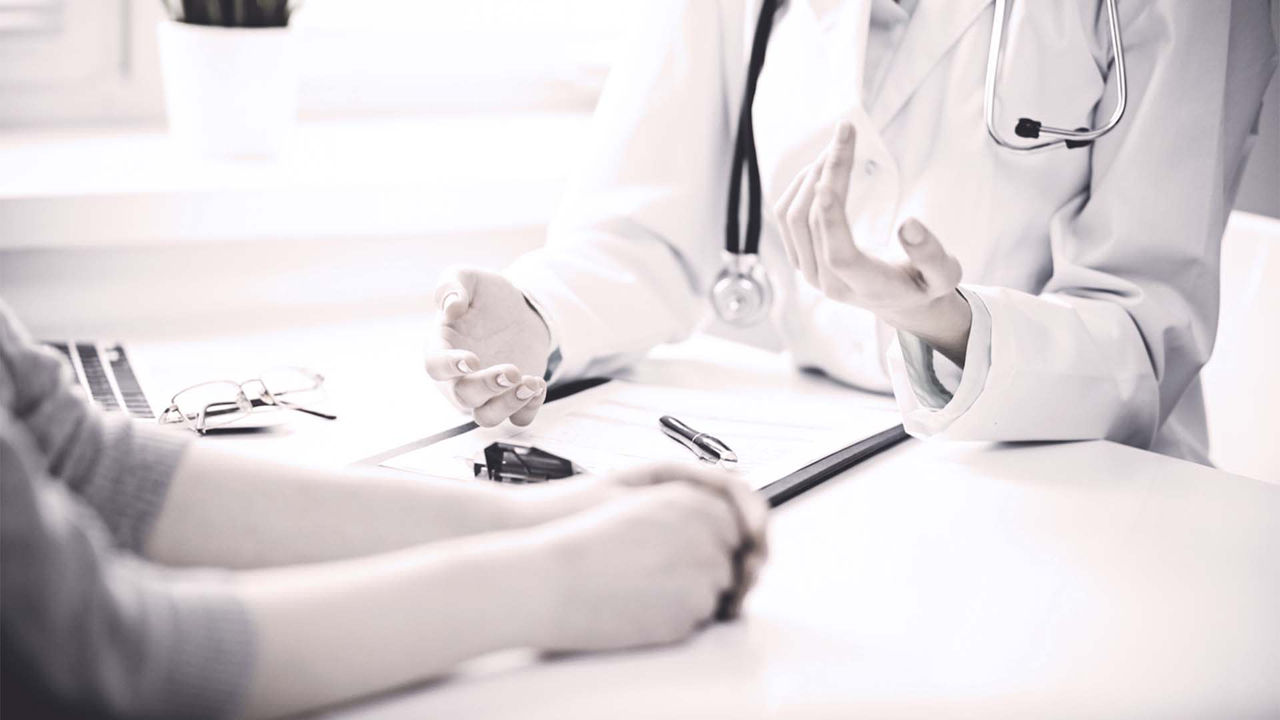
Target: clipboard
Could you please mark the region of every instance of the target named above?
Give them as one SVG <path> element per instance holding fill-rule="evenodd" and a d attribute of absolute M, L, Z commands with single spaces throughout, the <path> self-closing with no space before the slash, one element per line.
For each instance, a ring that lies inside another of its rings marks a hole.
<path fill-rule="evenodd" d="M 873 456 L 896 445 L 909 437 L 903 425 L 898 425 L 864 439 L 814 462 L 758 490 L 765 498 L 771 507 L 776 507 Z"/>
<path fill-rule="evenodd" d="M 778 506 L 873 456 L 902 442 L 909 436 L 902 425 L 897 425 L 853 443 L 762 487 L 757 490 L 773 508 Z M 463 434 L 479 428 L 475 422 L 468 422 L 432 435 L 385 451 L 352 463 L 357 467 L 379 466 L 391 459 Z M 611 378 L 587 378 L 566 383 L 549 389 L 546 403 L 550 403 L 610 382 Z"/>

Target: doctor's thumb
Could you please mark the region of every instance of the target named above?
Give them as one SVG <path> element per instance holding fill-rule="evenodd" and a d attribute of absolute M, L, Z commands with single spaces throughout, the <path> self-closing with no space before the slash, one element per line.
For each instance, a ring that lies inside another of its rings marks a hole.
<path fill-rule="evenodd" d="M 900 242 L 911 263 L 920 274 L 931 294 L 947 292 L 954 288 L 959 282 L 962 274 L 959 262 L 949 254 L 934 234 L 921 222 L 913 218 L 903 223 L 899 230 Z"/>
<path fill-rule="evenodd" d="M 903 223 L 899 229 L 899 237 L 904 246 L 914 246 L 918 247 L 926 244 L 928 240 L 932 239 L 932 233 L 918 220 L 914 218 L 910 218 Z"/>
<path fill-rule="evenodd" d="M 910 218 L 901 225 L 898 233 L 900 243 L 907 254 L 915 263 L 946 259 L 948 254 L 938 239 L 925 225 L 915 218 Z"/>
<path fill-rule="evenodd" d="M 461 317 L 470 306 L 472 299 L 475 282 L 475 272 L 468 269 L 449 269 L 440 276 L 434 295 L 437 308 L 446 323 L 455 321 Z"/>

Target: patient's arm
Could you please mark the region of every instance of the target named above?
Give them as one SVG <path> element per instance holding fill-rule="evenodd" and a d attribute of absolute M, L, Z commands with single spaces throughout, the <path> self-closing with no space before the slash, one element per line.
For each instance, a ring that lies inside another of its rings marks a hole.
<path fill-rule="evenodd" d="M 395 550 L 444 538 L 533 525 L 589 507 L 621 492 L 614 484 L 592 479 L 573 479 L 529 488 L 502 486 L 495 483 L 440 480 L 381 470 L 343 471 L 271 463 L 195 445 L 186 452 L 176 470 L 160 512 L 142 550 L 149 558 L 166 564 L 253 568 L 342 559 Z"/>
<path fill-rule="evenodd" d="M 590 510 L 533 528 L 472 536 L 370 557 L 295 567 L 239 572 L 237 587 L 254 623 L 257 652 L 245 713 L 257 717 L 287 714 L 426 679 L 445 672 L 462 660 L 504 648 L 526 647 L 544 650 L 612 649 L 676 641 L 710 620 L 720 594 L 730 587 L 732 555 L 742 541 L 729 504 L 723 497 L 693 483 L 671 482 L 635 489 Z"/>

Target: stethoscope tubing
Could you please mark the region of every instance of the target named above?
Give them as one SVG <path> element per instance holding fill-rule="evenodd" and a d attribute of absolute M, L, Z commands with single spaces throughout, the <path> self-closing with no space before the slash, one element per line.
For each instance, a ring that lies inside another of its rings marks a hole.
<path fill-rule="evenodd" d="M 763 0 L 754 34 L 742 104 L 740 111 L 730 181 L 725 237 L 725 248 L 728 253 L 736 255 L 758 255 L 762 221 L 762 187 L 755 145 L 752 112 L 757 83 L 763 65 L 774 16 L 781 0 Z M 748 178 L 748 210 L 745 238 L 739 232 L 742 173 L 745 164 Z"/>
<path fill-rule="evenodd" d="M 1006 9 L 1009 0 L 995 0 L 993 25 L 984 84 L 984 116 L 987 131 L 992 140 L 1002 147 L 1017 151 L 1032 151 L 1069 143 L 1074 147 L 1089 144 L 1110 132 L 1118 125 L 1127 108 L 1127 72 L 1116 0 L 1103 0 L 1108 18 L 1110 40 L 1114 59 L 1117 87 L 1117 101 L 1110 118 L 1104 125 L 1094 129 L 1074 130 L 1039 124 L 1039 132 L 1055 139 L 1030 145 L 1009 143 L 996 128 L 995 108 L 997 79 L 1003 64 Z"/>

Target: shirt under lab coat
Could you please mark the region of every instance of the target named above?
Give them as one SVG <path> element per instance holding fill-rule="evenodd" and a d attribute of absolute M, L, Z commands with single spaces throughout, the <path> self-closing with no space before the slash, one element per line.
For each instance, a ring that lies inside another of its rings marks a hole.
<path fill-rule="evenodd" d="M 1129 107 L 1119 127 L 1087 149 L 1016 152 L 998 147 L 985 133 L 982 89 L 994 9 L 991 0 L 918 0 L 904 26 L 871 24 L 871 0 L 790 0 L 776 18 L 754 106 L 754 126 L 766 205 L 761 255 L 777 292 L 770 319 L 796 362 L 863 388 L 894 391 L 912 435 L 987 441 L 1109 439 L 1203 462 L 1208 453 L 1199 370 L 1212 351 L 1217 319 L 1220 239 L 1256 129 L 1262 94 L 1276 65 L 1276 47 L 1266 0 L 1119 3 L 1128 70 Z M 519 259 L 506 272 L 545 314 L 563 359 L 555 380 L 607 372 L 657 344 L 681 340 L 710 318 L 709 288 L 723 264 L 725 210 L 732 144 L 759 0 L 677 0 L 662 3 L 631 56 L 616 67 L 599 102 L 589 145 L 544 247 Z M 842 118 L 854 122 L 858 144 L 846 210 L 858 244 L 885 257 L 901 257 L 895 230 L 909 216 L 921 219 L 964 266 L 961 290 L 974 315 L 965 368 L 948 376 L 927 346 L 878 322 L 870 312 L 827 299 L 790 268 L 771 217 L 773 205 L 793 178 L 819 156 Z M 996 110 L 1002 128 L 1024 115 L 1064 127 L 1093 126 L 1110 113 L 1116 98 L 1106 20 L 1097 0 L 1013 2 Z"/>

